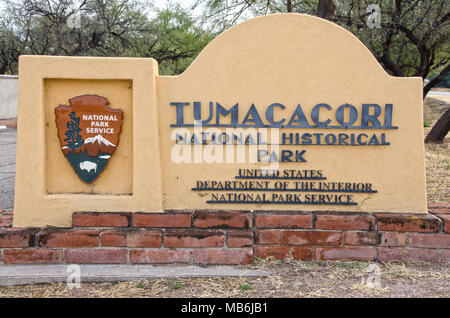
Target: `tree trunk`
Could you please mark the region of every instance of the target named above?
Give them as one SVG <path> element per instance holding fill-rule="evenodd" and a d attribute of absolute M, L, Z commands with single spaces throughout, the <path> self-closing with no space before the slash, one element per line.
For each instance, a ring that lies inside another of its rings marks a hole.
<path fill-rule="evenodd" d="M 287 0 L 286 7 L 287 5 L 287 11 L 288 13 L 292 12 L 292 0 Z"/>
<path fill-rule="evenodd" d="M 442 143 L 447 134 L 450 129 L 450 107 L 440 118 L 433 127 L 426 137 L 425 143 Z M 450 72 L 450 65 L 449 63 L 440 73 L 440 74 L 430 81 L 423 89 L 423 94 L 424 98 L 431 89 L 440 82 L 445 79 L 446 75 Z"/>
<path fill-rule="evenodd" d="M 447 110 L 436 123 L 426 137 L 425 142 L 426 143 L 442 143 L 447 134 L 450 129 L 450 108 L 447 109 Z"/>
<path fill-rule="evenodd" d="M 335 10 L 335 6 L 332 0 L 319 0 L 317 15 L 319 17 L 329 20 L 331 20 L 334 14 Z"/>
<path fill-rule="evenodd" d="M 423 99 L 431 89 L 432 88 L 439 83 L 444 80 L 447 74 L 449 73 L 450 69 L 450 65 L 449 63 L 440 73 L 440 74 L 430 81 L 423 89 Z"/>

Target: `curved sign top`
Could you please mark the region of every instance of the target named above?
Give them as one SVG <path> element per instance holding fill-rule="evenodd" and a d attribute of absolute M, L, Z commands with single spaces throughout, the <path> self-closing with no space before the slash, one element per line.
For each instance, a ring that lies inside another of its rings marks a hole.
<path fill-rule="evenodd" d="M 301 14 L 279 14 L 256 18 L 227 30 L 208 45 L 185 72 L 178 76 L 159 76 L 157 62 L 151 59 L 26 56 L 20 57 L 20 86 L 15 214 L 15 226 L 69 226 L 72 212 L 159 212 L 167 210 L 325 211 L 354 212 L 426 213 L 423 123 L 422 78 L 395 78 L 388 75 L 365 46 L 350 32 L 326 20 Z M 86 109 L 77 109 L 73 102 L 89 102 Z"/>

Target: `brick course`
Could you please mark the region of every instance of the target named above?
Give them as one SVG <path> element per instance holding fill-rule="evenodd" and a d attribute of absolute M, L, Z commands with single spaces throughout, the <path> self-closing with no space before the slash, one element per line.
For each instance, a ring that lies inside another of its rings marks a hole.
<path fill-rule="evenodd" d="M 138 250 L 130 250 L 130 259 L 131 263 L 140 264 L 159 264 L 182 263 L 190 263 L 191 257 L 191 250 L 161 249 L 142 249 Z"/>
<path fill-rule="evenodd" d="M 214 212 L 202 211 L 200 212 L 195 212 L 193 217 L 194 227 L 197 228 L 208 228 L 212 229 L 215 228 L 242 228 L 247 229 L 251 227 L 251 219 L 249 213 L 235 212 Z"/>
<path fill-rule="evenodd" d="M 184 231 L 165 231 L 164 242 L 165 247 L 184 247 L 188 248 L 193 247 L 219 247 L 224 246 L 224 233 L 219 231 L 195 230 L 188 230 Z"/>
<path fill-rule="evenodd" d="M 135 213 L 133 216 L 133 226 L 136 227 L 159 228 L 187 228 L 191 226 L 191 213 Z"/>
<path fill-rule="evenodd" d="M 316 260 L 351 260 L 372 261 L 376 261 L 377 252 L 375 248 L 371 247 L 340 247 L 336 248 L 320 248 L 316 249 Z"/>
<path fill-rule="evenodd" d="M 294 213 L 296 212 L 282 214 L 275 212 L 273 213 L 267 212 L 263 213 L 255 215 L 255 228 L 269 228 L 273 229 L 277 228 L 290 229 L 308 229 L 312 228 L 313 222 L 313 214 L 304 214 L 298 215 Z"/>
<path fill-rule="evenodd" d="M 341 230 L 369 230 L 374 229 L 375 217 L 371 215 L 348 215 L 325 214 L 321 215 L 317 215 L 315 227 L 318 229 Z"/>
<path fill-rule="evenodd" d="M 128 251 L 124 249 L 67 249 L 66 252 L 66 262 L 69 263 L 92 264 L 123 264 L 127 263 L 127 255 Z"/>
<path fill-rule="evenodd" d="M 336 245 L 340 245 L 342 242 L 342 233 L 335 231 L 284 231 L 283 236 L 283 243 L 286 245 L 309 245 L 313 246 Z"/>
<path fill-rule="evenodd" d="M 317 212 L 223 211 L 171 211 L 164 213 L 73 213 L 73 228 L 12 228 L 13 213 L 0 213 L 0 264 L 53 264 L 58 263 L 105 264 L 250 264 L 257 258 L 293 259 L 306 261 L 319 260 L 405 261 L 450 262 L 450 214 L 446 212 L 449 205 L 429 205 L 430 214 L 401 214 Z"/>
<path fill-rule="evenodd" d="M 72 225 L 75 227 L 127 227 L 130 223 L 131 213 L 74 213 L 72 217 Z"/>
<path fill-rule="evenodd" d="M 437 217 L 433 215 L 425 215 L 391 214 L 378 214 L 376 216 L 378 220 L 378 230 L 381 231 L 409 232 L 438 232 L 440 228 L 442 221 Z"/>
<path fill-rule="evenodd" d="M 53 250 L 31 249 L 25 249 L 19 250 L 13 249 L 15 250 L 4 250 L 3 253 L 4 256 L 3 259 L 4 264 L 37 264 L 60 263 L 63 261 L 63 250 Z"/>
<path fill-rule="evenodd" d="M 16 228 L 5 228 L 0 230 L 0 248 L 22 248 L 34 246 L 34 236 L 37 231 L 36 229 Z"/>
<path fill-rule="evenodd" d="M 161 247 L 162 241 L 162 232 L 153 230 L 144 230 L 138 229 L 136 230 L 109 230 L 102 232 L 102 236 L 101 241 L 102 247 L 140 247 L 157 248 Z"/>
<path fill-rule="evenodd" d="M 73 229 L 63 230 L 57 229 L 47 230 L 45 229 L 40 231 L 36 235 L 36 245 L 40 247 L 94 247 L 98 246 L 99 239 L 99 235 L 100 231 L 96 230 L 85 230 Z"/>

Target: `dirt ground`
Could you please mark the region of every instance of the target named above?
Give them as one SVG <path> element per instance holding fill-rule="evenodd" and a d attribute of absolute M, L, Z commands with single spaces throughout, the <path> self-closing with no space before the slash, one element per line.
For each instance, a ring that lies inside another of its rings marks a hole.
<path fill-rule="evenodd" d="M 197 298 L 222 297 L 390 297 L 450 297 L 450 264 L 400 263 L 379 264 L 366 262 L 307 262 L 288 260 L 282 261 L 268 259 L 266 260 L 257 260 L 256 264 L 248 267 L 268 270 L 272 275 L 258 278 L 209 278 L 187 279 L 157 279 L 148 281 L 113 283 L 82 284 L 80 289 L 68 290 L 66 283 L 9 287 L 0 287 L 0 297 L 151 297 L 193 297 Z M 450 136 L 447 136 L 442 144 L 425 145 L 428 202 L 450 202 Z M 431 127 L 425 127 L 425 136 L 449 105 L 437 99 L 427 98 L 424 104 L 424 120 Z"/>
<path fill-rule="evenodd" d="M 425 144 L 425 150 L 427 186 L 427 194 L 429 202 L 450 202 L 450 133 L 444 140 L 443 144 Z M 425 126 L 429 126 L 431 127 L 424 127 L 425 137 L 435 123 L 450 105 L 442 101 L 432 98 L 426 98 L 424 104 L 424 118 Z"/>
<path fill-rule="evenodd" d="M 0 288 L 0 297 L 111 297 L 115 298 L 124 297 L 140 298 L 138 297 L 203 298 L 217 297 L 252 298 L 329 297 L 439 297 L 450 298 L 450 265 L 417 263 L 413 264 L 390 263 L 380 264 L 365 262 L 307 262 L 288 260 L 282 261 L 267 259 L 257 261 L 256 265 L 250 267 L 267 270 L 271 272 L 270 276 L 255 278 L 213 278 L 181 279 L 157 279 L 148 281 L 113 283 L 81 284 L 81 288 L 69 290 L 65 283 L 46 285 L 37 285 Z"/>
<path fill-rule="evenodd" d="M 435 87 L 430 91 L 437 91 L 450 92 L 450 88 L 441 88 Z"/>

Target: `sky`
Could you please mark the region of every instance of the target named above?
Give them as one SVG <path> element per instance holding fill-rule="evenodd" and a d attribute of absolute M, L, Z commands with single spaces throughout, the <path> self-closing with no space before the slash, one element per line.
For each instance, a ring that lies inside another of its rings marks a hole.
<path fill-rule="evenodd" d="M 197 0 L 151 0 L 156 8 L 163 9 L 166 7 L 169 2 L 173 3 L 177 3 L 181 5 L 183 6 L 181 7 L 187 8 L 191 7 L 196 1 Z M 5 8 L 5 6 L 4 2 L 0 0 L 0 10 Z M 202 11 L 197 8 L 194 12 L 197 16 L 198 12 L 202 13 L 200 12 Z"/>
<path fill-rule="evenodd" d="M 148 16 L 152 17 L 156 16 L 156 13 L 157 9 L 163 9 L 167 7 L 169 3 L 178 4 L 180 4 L 183 8 L 188 9 L 192 7 L 195 3 L 198 0 L 151 0 L 149 1 L 154 3 L 154 9 L 149 10 Z M 193 12 L 193 17 L 197 17 L 202 15 L 202 6 L 198 6 Z M 5 5 L 4 1 L 0 0 L 0 12 L 6 8 Z M 75 4 L 76 3 L 82 2 L 79 0 L 75 0 Z"/>
<path fill-rule="evenodd" d="M 158 7 L 162 8 L 165 7 L 166 3 L 169 2 L 178 3 L 182 5 L 182 6 L 186 8 L 194 4 L 195 2 L 195 0 L 153 0 L 155 6 Z"/>
<path fill-rule="evenodd" d="M 154 5 L 156 8 L 163 9 L 167 7 L 168 3 L 177 3 L 181 5 L 182 7 L 187 9 L 192 7 L 195 4 L 196 0 L 153 0 Z M 202 14 L 201 5 L 194 10 L 193 15 L 195 16 L 199 16 Z"/>

